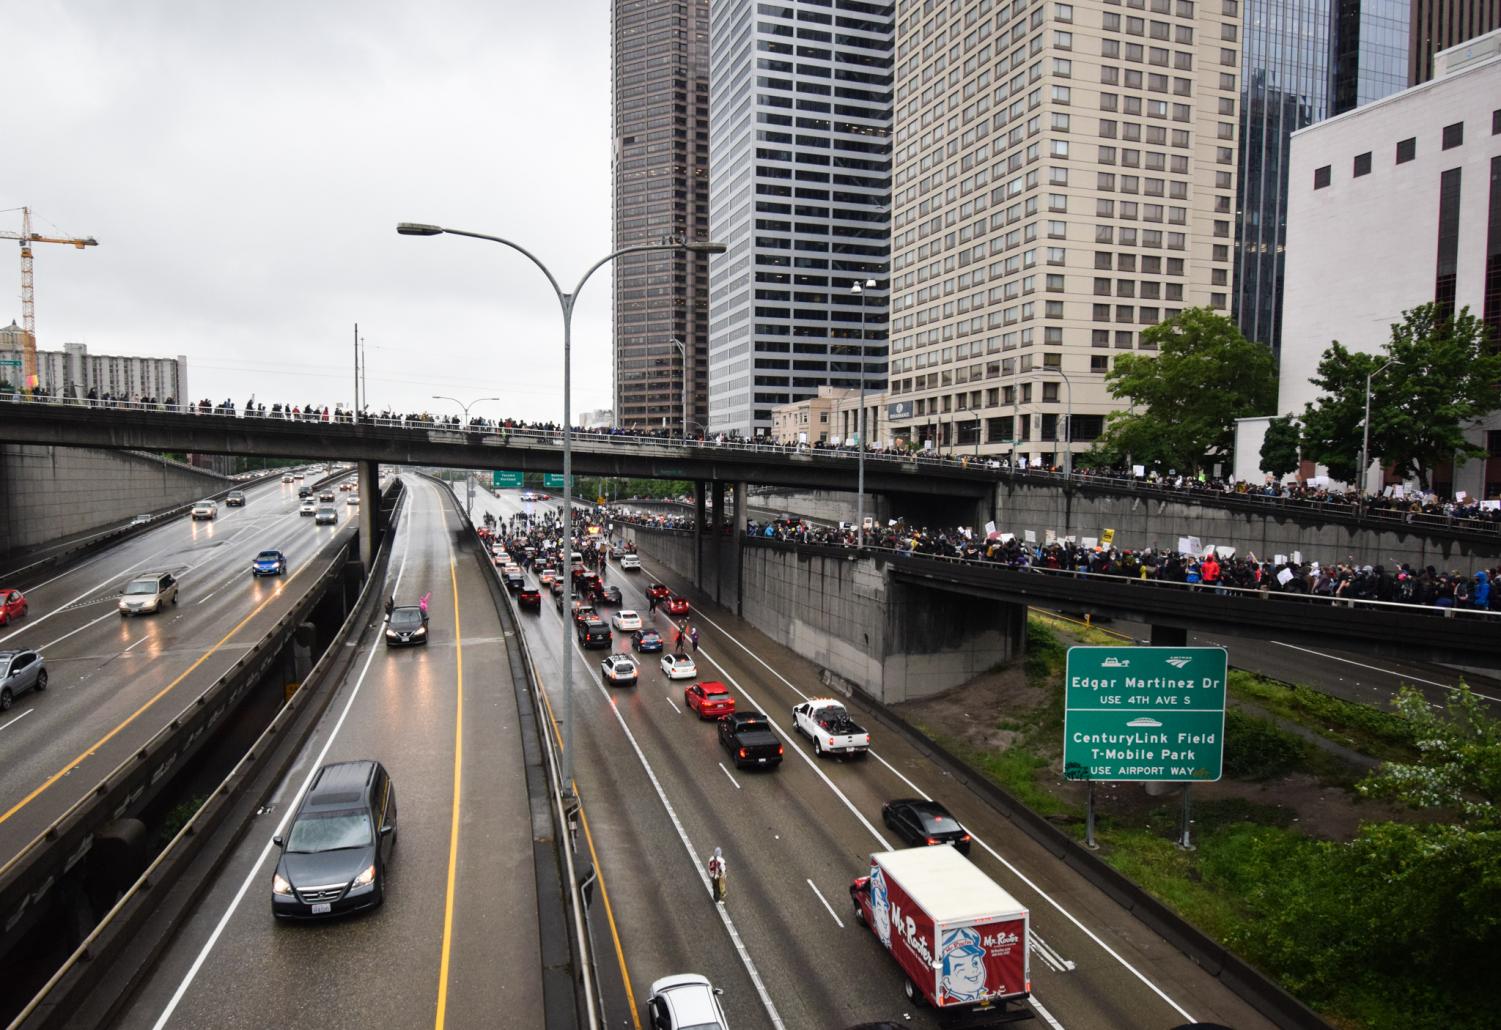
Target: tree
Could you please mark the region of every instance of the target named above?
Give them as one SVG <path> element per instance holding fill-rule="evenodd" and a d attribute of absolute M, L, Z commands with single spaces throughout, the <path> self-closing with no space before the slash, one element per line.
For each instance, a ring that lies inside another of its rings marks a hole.
<path fill-rule="evenodd" d="M 1105 378 L 1113 397 L 1130 400 L 1132 410 L 1110 415 L 1100 450 L 1131 454 L 1133 461 L 1190 471 L 1203 467 L 1210 458 L 1228 462 L 1233 446 L 1235 419 L 1265 412 L 1276 405 L 1275 365 L 1268 347 L 1245 340 L 1232 321 L 1205 308 L 1194 308 L 1141 332 L 1144 351 L 1155 347 L 1157 354 L 1122 354 Z"/>
<path fill-rule="evenodd" d="M 1300 463 L 1301 430 L 1296 421 L 1290 416 L 1271 418 L 1266 431 L 1260 453 L 1260 468 L 1279 479 L 1297 470 Z"/>
<path fill-rule="evenodd" d="M 1454 457 L 1483 457 L 1484 448 L 1464 439 L 1466 425 L 1501 406 L 1501 352 L 1488 340 L 1485 325 L 1465 308 L 1449 319 L 1432 303 L 1406 311 L 1379 354 L 1354 353 L 1335 341 L 1325 353 L 1311 382 L 1322 391 L 1318 401 L 1305 407 L 1304 418 L 1304 455 L 1328 467 L 1332 476 L 1349 481 L 1357 479 L 1367 376 L 1391 362 L 1371 383 L 1370 454 L 1402 476 L 1416 478 L 1425 490 L 1430 488 L 1433 467 Z"/>
<path fill-rule="evenodd" d="M 1476 829 L 1501 830 L 1501 725 L 1463 682 L 1458 692 L 1450 696 L 1444 709 L 1434 709 L 1420 692 L 1409 686 L 1402 687 L 1394 703 L 1419 753 L 1416 762 L 1386 762 L 1357 786 L 1365 796 L 1399 801 L 1416 808 L 1444 808 L 1458 812 L 1464 824 Z"/>

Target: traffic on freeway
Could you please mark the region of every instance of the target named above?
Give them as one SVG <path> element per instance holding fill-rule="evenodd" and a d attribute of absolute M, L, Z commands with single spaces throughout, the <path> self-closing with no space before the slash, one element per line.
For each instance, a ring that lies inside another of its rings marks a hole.
<path fill-rule="evenodd" d="M 43 688 L 13 694 L 8 710 L 0 713 L 0 810 L 0 866 L 9 859 L 218 678 L 318 580 L 348 536 L 350 517 L 320 528 L 297 521 L 295 486 L 273 480 L 243 489 L 244 504 L 219 508 L 212 518 L 177 517 L 27 588 L 25 615 L 0 628 L 0 651 L 34 652 Z M 283 555 L 282 573 L 266 577 L 251 566 L 268 549 Z"/>
<path fill-rule="evenodd" d="M 387 648 L 385 614 L 381 610 L 349 639 L 355 654 L 308 743 L 275 794 L 229 855 L 197 906 L 116 1024 L 133 1028 L 542 1026 L 539 940 L 531 826 L 506 636 L 480 565 L 454 545 L 464 522 L 448 491 L 421 477 L 404 476 L 408 488 L 382 592 L 396 610 L 427 598 L 426 646 Z"/>
<path fill-rule="evenodd" d="M 586 651 L 552 605 L 522 616 L 552 714 L 563 719 L 560 666 L 565 645 L 574 651 L 576 774 L 583 805 L 581 829 L 602 884 L 594 910 L 594 939 L 603 979 L 613 966 L 617 992 L 606 1000 L 612 1025 L 650 1026 L 652 985 L 681 974 L 701 975 L 717 988 L 729 1022 L 737 1027 L 843 1027 L 874 1019 L 936 1027 L 933 1009 L 906 994 L 946 990 L 941 983 L 917 984 L 857 915 L 860 878 L 872 875 L 872 855 L 903 850 L 924 818 L 948 840 L 957 825 L 975 869 L 1028 913 L 1030 994 L 1023 1006 L 1053 1028 L 1173 1027 L 1199 1019 L 1247 1029 L 1271 1024 L 1228 989 L 1070 870 L 902 739 L 873 731 L 858 706 L 828 696 L 812 664 L 769 641 L 746 624 L 695 597 L 687 615 L 672 617 L 648 590 L 660 583 L 671 596 L 688 597 L 683 575 L 637 554 L 637 570 L 622 570 L 624 552 L 601 563 L 610 533 L 606 522 L 577 541 L 585 572 L 621 589 L 621 602 L 662 638 L 667 657 L 682 652 L 695 666 L 693 678 L 676 679 L 636 647 L 637 633 L 613 633 L 609 652 L 631 654 L 639 673 L 633 685 L 607 679 L 597 651 Z M 494 535 L 531 581 L 541 574 L 557 524 L 556 508 L 504 492 L 476 494 L 476 523 L 488 514 L 499 521 Z M 710 697 L 737 713 L 761 713 L 782 761 L 750 764 L 738 760 L 741 741 L 724 741 L 716 719 L 699 717 Z M 975 973 L 963 940 L 955 944 L 952 985 Z M 709 863 L 718 848 L 723 876 L 710 880 Z M 716 884 L 724 886 L 724 904 L 713 901 Z M 838 726 L 831 747 L 824 727 Z"/>

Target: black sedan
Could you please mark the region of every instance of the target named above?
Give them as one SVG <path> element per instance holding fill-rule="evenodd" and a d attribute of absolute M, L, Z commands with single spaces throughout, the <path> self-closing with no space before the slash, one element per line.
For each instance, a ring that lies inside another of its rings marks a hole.
<path fill-rule="evenodd" d="M 642 653 L 663 651 L 663 641 L 661 636 L 656 630 L 647 628 L 635 632 L 632 636 L 632 646 L 636 651 Z"/>
<path fill-rule="evenodd" d="M 619 607 L 623 602 L 622 593 L 619 587 L 613 585 L 596 590 L 593 595 L 596 604 Z"/>
<path fill-rule="evenodd" d="M 388 647 L 396 646 L 426 644 L 427 640 L 427 620 L 417 605 L 404 605 L 393 608 L 388 616 L 385 628 L 385 642 Z"/>
<path fill-rule="evenodd" d="M 517 595 L 519 608 L 540 611 L 541 606 L 541 592 L 535 588 L 521 588 Z"/>
<path fill-rule="evenodd" d="M 909 846 L 929 846 L 951 844 L 962 854 L 968 854 L 971 846 L 971 836 L 943 806 L 935 801 L 916 799 L 898 799 L 884 803 L 882 810 L 883 822 Z"/>

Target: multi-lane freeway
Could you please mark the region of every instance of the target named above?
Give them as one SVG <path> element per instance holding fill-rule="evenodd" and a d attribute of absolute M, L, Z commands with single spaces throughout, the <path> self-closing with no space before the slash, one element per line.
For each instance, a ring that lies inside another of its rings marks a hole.
<path fill-rule="evenodd" d="M 773 772 L 736 772 L 716 741 L 713 727 L 684 709 L 683 682 L 668 683 L 652 655 L 643 656 L 639 686 L 606 689 L 600 678 L 601 650 L 576 652 L 576 774 L 584 807 L 586 840 L 605 887 L 595 909 L 600 960 L 624 985 L 610 1025 L 636 1025 L 651 981 L 684 970 L 703 973 L 723 989 L 732 1024 L 737 1027 L 839 1027 L 879 1018 L 931 1027 L 932 1014 L 906 1001 L 898 968 L 853 917 L 847 889 L 872 852 L 894 846 L 879 812 L 886 799 L 923 795 L 941 799 L 977 838 L 971 858 L 1031 910 L 1037 940 L 1032 954 L 1033 1008 L 1045 1025 L 1072 1029 L 1175 1026 L 1194 1019 L 1247 1028 L 1271 1025 L 1243 1001 L 1016 829 L 900 738 L 878 736 L 869 760 L 847 762 L 815 758 L 806 740 L 791 733 L 790 709 L 802 699 L 822 693 L 815 667 L 719 609 L 692 614 L 700 632 L 699 677 L 726 682 L 740 706 L 769 714 L 787 749 L 782 766 Z M 564 637 L 561 615 L 545 601 L 526 629 L 554 714 L 562 718 L 560 666 Z M 612 561 L 606 582 L 622 587 L 625 603 L 671 640 L 673 625 L 665 614 L 649 615 L 644 589 L 655 578 L 686 589 L 686 576 L 646 559 L 641 573 L 623 573 Z M 703 864 L 716 846 L 729 861 L 729 897 L 721 910 L 710 902 Z M 477 510 L 507 517 L 523 508 L 516 494 L 479 493 Z"/>
<path fill-rule="evenodd" d="M 356 657 L 295 766 L 221 869 L 199 905 L 118 1022 L 124 1027 L 298 1027 L 541 1026 L 540 957 L 531 829 L 506 637 L 479 564 L 461 550 L 462 518 L 447 491 L 420 477 L 404 476 L 409 488 L 383 591 L 402 605 L 431 592 L 428 644 L 408 649 L 387 649 L 379 615 L 349 639 Z M 395 788 L 399 820 L 384 904 L 376 911 L 328 923 L 278 925 L 271 912 L 272 842 L 314 772 L 325 763 L 365 758 L 383 762 Z"/>
<path fill-rule="evenodd" d="M 193 521 L 186 516 L 137 536 L 28 589 L 30 615 L 0 630 L 0 648 L 39 649 L 49 672 L 48 690 L 22 696 L 0 719 L 0 864 L 7 861 L 214 682 L 302 596 L 303 589 L 324 574 L 355 522 L 340 494 L 338 524 L 315 526 L 313 518 L 298 516 L 297 485 L 274 480 L 247 488 L 244 507 L 220 507 L 215 520 Z M 131 579 L 146 572 L 170 572 L 180 583 L 177 602 L 158 614 L 122 617 L 116 606 L 121 589 Z M 288 570 L 284 576 L 252 578 L 249 563 L 259 550 L 276 547 L 288 556 Z"/>

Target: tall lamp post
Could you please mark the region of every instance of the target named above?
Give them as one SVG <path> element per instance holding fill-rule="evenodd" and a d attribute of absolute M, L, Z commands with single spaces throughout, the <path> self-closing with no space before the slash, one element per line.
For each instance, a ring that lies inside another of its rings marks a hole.
<path fill-rule="evenodd" d="M 686 347 L 684 342 L 674 337 L 670 341 L 679 352 L 681 357 L 682 385 L 682 399 L 683 437 L 687 438 L 689 419 L 687 358 Z"/>
<path fill-rule="evenodd" d="M 1357 502 L 1359 514 L 1363 517 L 1365 510 L 1366 482 L 1368 478 L 1370 425 L 1372 394 L 1372 382 L 1375 376 L 1379 375 L 1395 362 L 1396 358 L 1391 358 L 1366 376 L 1363 429 L 1360 465 L 1358 472 L 1358 495 Z"/>
<path fill-rule="evenodd" d="M 878 283 L 873 279 L 866 279 L 864 283 L 856 282 L 851 285 L 850 291 L 858 300 L 860 312 L 859 378 L 859 413 L 857 419 L 858 450 L 857 455 L 857 549 L 864 549 L 864 455 L 866 447 L 865 359 L 865 312 L 864 289 L 874 289 Z"/>
<path fill-rule="evenodd" d="M 727 248 L 722 244 L 678 239 L 658 244 L 643 244 L 618 249 L 597 261 L 586 270 L 571 292 L 564 292 L 554 274 L 531 252 L 513 241 L 493 235 L 420 223 L 398 223 L 397 234 L 413 236 L 457 235 L 494 242 L 517 251 L 539 268 L 555 292 L 563 317 L 563 496 L 564 524 L 568 534 L 563 547 L 563 611 L 571 614 L 573 594 L 571 559 L 573 522 L 571 471 L 571 323 L 578 294 L 593 274 L 606 264 L 622 256 L 639 253 L 685 250 L 691 253 L 722 254 Z M 564 771 L 565 789 L 572 791 L 574 760 L 572 659 L 573 655 L 571 617 L 562 620 L 563 682 L 565 709 Z"/>
<path fill-rule="evenodd" d="M 1056 372 L 1064 381 L 1066 391 L 1065 398 L 1066 409 L 1063 439 L 1064 445 L 1064 472 L 1066 477 L 1070 477 L 1072 472 L 1071 433 L 1072 412 L 1071 391 L 1071 380 L 1061 368 L 1044 368 L 1045 371 Z"/>
<path fill-rule="evenodd" d="M 459 406 L 463 410 L 464 426 L 469 426 L 469 411 L 471 407 L 485 401 L 499 401 L 500 397 L 488 397 L 478 398 L 466 404 L 454 397 L 443 395 L 432 395 L 431 399 L 451 401 Z M 466 477 L 466 519 L 472 520 L 472 500 L 473 494 L 472 471 Z"/>

